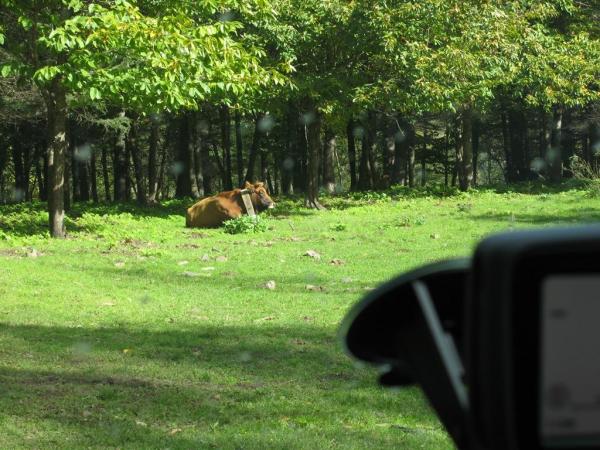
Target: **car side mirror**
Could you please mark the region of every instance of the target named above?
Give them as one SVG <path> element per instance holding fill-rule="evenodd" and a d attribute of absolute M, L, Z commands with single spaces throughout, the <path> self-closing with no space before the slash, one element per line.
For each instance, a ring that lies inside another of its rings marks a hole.
<path fill-rule="evenodd" d="M 464 372 L 462 360 L 464 356 L 464 319 L 465 291 L 470 265 L 469 259 L 456 259 L 426 266 L 403 275 L 376 289 L 349 312 L 342 326 L 342 333 L 347 351 L 356 358 L 382 367 L 384 372 L 380 379 L 381 385 L 394 386 L 417 383 L 421 385 L 440 418 L 455 440 L 464 439 L 466 396 L 463 378 Z"/>
<path fill-rule="evenodd" d="M 479 244 L 472 259 L 458 259 L 425 266 L 400 276 L 375 290 L 349 312 L 341 326 L 346 351 L 354 357 L 386 368 L 380 382 L 385 385 L 419 384 L 458 448 L 494 450 L 515 449 L 581 449 L 600 448 L 600 274 L 600 225 L 593 226 L 508 232 L 487 238 Z"/>

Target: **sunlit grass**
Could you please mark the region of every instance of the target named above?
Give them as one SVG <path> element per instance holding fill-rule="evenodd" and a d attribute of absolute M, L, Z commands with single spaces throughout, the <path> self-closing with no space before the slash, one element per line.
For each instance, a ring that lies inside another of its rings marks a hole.
<path fill-rule="evenodd" d="M 185 202 L 172 202 L 154 209 L 131 206 L 77 205 L 68 218 L 69 238 L 61 241 L 47 239 L 43 205 L 0 206 L 0 448 L 408 448 L 451 448 L 451 443 L 416 387 L 390 392 L 375 387 L 376 371 L 357 366 L 342 353 L 335 333 L 345 312 L 369 289 L 403 271 L 433 260 L 469 254 L 477 241 L 492 231 L 531 226 L 599 220 L 600 204 L 579 190 L 546 194 L 531 194 L 483 192 L 450 196 L 366 196 L 324 199 L 328 211 L 307 211 L 290 201 L 280 201 L 278 210 L 266 218 L 267 232 L 229 235 L 220 230 L 191 230 L 184 228 Z M 320 258 L 306 255 L 312 249 Z"/>

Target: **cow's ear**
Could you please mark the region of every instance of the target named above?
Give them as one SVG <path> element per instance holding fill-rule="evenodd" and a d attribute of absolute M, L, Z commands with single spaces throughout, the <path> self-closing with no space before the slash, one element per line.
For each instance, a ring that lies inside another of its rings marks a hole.
<path fill-rule="evenodd" d="M 247 180 L 244 185 L 244 189 L 246 189 L 253 190 L 254 188 L 254 187 L 251 183 L 250 184 Z"/>

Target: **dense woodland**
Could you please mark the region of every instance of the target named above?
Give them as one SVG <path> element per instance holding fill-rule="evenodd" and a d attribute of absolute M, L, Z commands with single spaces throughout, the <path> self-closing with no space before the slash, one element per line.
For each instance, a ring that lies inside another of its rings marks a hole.
<path fill-rule="evenodd" d="M 118 202 L 134 200 L 146 205 L 170 198 L 196 198 L 240 186 L 246 180 L 264 180 L 275 195 L 303 194 L 307 207 L 320 208 L 319 192 L 383 189 L 399 184 L 411 187 L 435 183 L 467 189 L 476 185 L 539 179 L 556 182 L 570 175 L 573 156 L 596 168 L 600 144 L 600 3 L 596 0 L 506 1 L 384 0 L 200 0 L 103 0 L 0 0 L 0 203 L 37 200 L 48 201 L 50 235 L 64 237 L 64 215 L 73 202 Z"/>

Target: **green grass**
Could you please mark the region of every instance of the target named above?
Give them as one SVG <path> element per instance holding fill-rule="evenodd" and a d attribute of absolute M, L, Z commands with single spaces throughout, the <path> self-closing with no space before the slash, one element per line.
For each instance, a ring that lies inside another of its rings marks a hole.
<path fill-rule="evenodd" d="M 253 448 L 312 449 L 339 448 L 452 448 L 451 443 L 417 387 L 388 392 L 375 386 L 376 370 L 356 365 L 342 353 L 336 334 L 342 316 L 369 289 L 403 271 L 442 258 L 468 255 L 477 241 L 494 230 L 600 220 L 600 204 L 581 190 L 550 193 L 482 192 L 449 196 L 370 195 L 324 199 L 329 211 L 307 211 L 286 200 L 266 219 L 267 232 L 229 235 L 220 230 L 190 230 L 184 228 L 184 203 L 174 202 L 153 209 L 131 206 L 77 205 L 68 218 L 69 238 L 61 241 L 47 239 L 43 205 L 0 206 L 0 448 L 123 448 L 132 449 Z M 304 255 L 310 249 L 320 254 L 320 259 Z M 276 289 L 264 287 L 272 279 Z"/>

